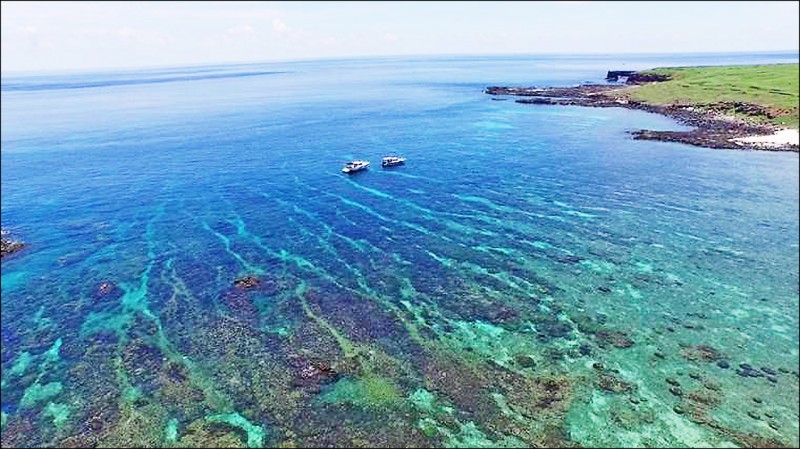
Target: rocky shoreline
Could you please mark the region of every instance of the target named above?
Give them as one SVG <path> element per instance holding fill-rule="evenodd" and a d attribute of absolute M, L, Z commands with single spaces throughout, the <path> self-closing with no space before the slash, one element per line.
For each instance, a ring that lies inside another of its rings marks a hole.
<path fill-rule="evenodd" d="M 571 87 L 505 87 L 495 86 L 487 87 L 484 92 L 497 99 L 504 95 L 522 97 L 515 102 L 525 104 L 578 106 L 593 107 L 620 107 L 645 111 L 665 115 L 694 128 L 687 131 L 670 131 L 638 130 L 630 132 L 634 139 L 676 142 L 716 149 L 745 149 L 800 152 L 798 145 L 787 144 L 771 147 L 760 146 L 735 140 L 741 138 L 754 136 L 771 135 L 782 128 L 776 125 L 760 123 L 744 118 L 734 117 L 725 113 L 732 110 L 745 116 L 763 116 L 770 117 L 771 112 L 765 107 L 755 104 L 743 102 L 719 102 L 711 104 L 678 104 L 658 105 L 632 100 L 621 92 L 627 85 L 666 81 L 663 77 L 658 79 L 633 72 L 618 72 L 610 71 L 607 79 L 615 80 L 619 77 L 627 77 L 626 84 L 590 84 Z"/>

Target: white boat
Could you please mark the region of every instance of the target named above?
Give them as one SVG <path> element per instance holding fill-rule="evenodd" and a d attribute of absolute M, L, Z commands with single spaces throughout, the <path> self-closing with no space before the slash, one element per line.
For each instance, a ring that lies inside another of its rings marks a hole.
<path fill-rule="evenodd" d="M 387 156 L 382 159 L 382 166 L 385 167 L 400 165 L 403 165 L 406 159 L 402 157 L 396 156 Z"/>
<path fill-rule="evenodd" d="M 355 160 L 347 163 L 342 170 L 343 173 L 352 173 L 364 170 L 370 165 L 370 162 L 365 160 Z"/>

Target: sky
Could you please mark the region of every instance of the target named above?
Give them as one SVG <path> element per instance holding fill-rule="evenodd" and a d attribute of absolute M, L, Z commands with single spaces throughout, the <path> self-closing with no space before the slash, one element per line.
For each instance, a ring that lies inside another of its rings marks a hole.
<path fill-rule="evenodd" d="M 771 51 L 797 51 L 800 34 L 798 1 L 786 2 L 611 2 L 589 1 L 533 2 L 76 2 L 2 1 L 0 18 L 1 72 L 75 70 L 171 66 L 201 64 L 396 55 L 679 53 Z"/>

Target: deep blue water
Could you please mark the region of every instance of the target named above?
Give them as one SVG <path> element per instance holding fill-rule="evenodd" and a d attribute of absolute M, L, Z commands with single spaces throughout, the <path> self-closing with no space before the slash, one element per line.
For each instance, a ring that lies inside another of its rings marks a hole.
<path fill-rule="evenodd" d="M 2 224 L 30 246 L 2 262 L 3 446 L 55 445 L 66 440 L 100 445 L 194 443 L 373 445 L 533 445 L 559 441 L 591 446 L 703 446 L 765 441 L 798 443 L 798 154 L 726 151 L 631 139 L 628 130 L 682 128 L 669 119 L 640 111 L 527 105 L 492 100 L 481 91 L 488 85 L 568 85 L 602 81 L 607 70 L 666 66 L 797 62 L 797 54 L 398 58 L 315 61 L 3 77 L 2 86 Z M 339 172 L 344 161 L 371 159 L 370 170 L 349 177 Z M 248 274 L 259 276 L 262 285 L 248 292 L 235 289 L 233 280 Z M 381 170 L 379 157 L 389 153 L 407 156 L 406 166 Z M 666 377 L 679 383 L 683 394 L 676 395 Z M 105 281 L 114 286 L 107 294 L 98 289 Z"/>

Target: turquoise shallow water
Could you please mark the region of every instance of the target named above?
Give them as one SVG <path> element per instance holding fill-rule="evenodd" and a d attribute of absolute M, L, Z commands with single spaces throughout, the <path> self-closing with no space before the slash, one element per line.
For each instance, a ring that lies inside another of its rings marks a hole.
<path fill-rule="evenodd" d="M 629 130 L 681 128 L 669 119 L 636 110 L 532 106 L 492 100 L 481 89 L 494 84 L 553 85 L 599 82 L 607 69 L 684 65 L 797 61 L 797 55 L 398 58 L 216 66 L 90 74 L 50 74 L 2 79 L 2 223 L 30 247 L 2 262 L 2 447 L 79 444 L 94 446 L 427 446 L 448 447 L 611 446 L 733 446 L 798 445 L 798 154 L 723 151 L 630 139 Z M 370 170 L 348 177 L 338 170 L 353 157 L 373 160 Z M 407 165 L 383 170 L 377 162 L 387 152 L 407 156 Z M 248 274 L 259 278 L 257 287 L 237 288 L 233 281 Z"/>

